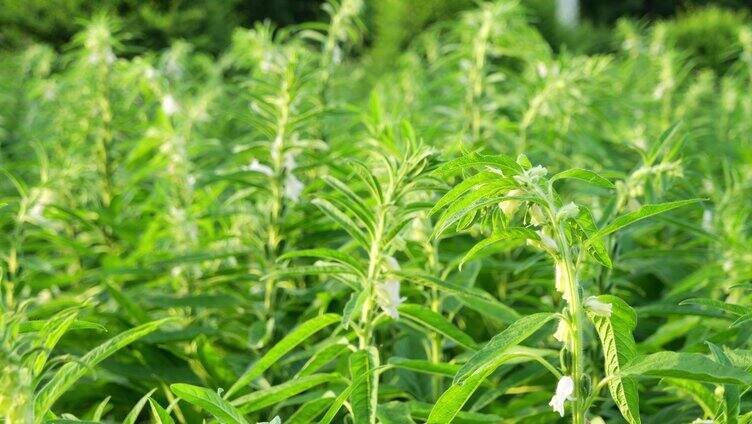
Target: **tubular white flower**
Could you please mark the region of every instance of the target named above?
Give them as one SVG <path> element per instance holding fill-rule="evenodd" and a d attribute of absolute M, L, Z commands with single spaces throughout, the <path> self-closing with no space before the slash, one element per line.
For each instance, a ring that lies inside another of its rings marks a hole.
<path fill-rule="evenodd" d="M 297 163 L 296 163 L 294 155 L 292 153 L 288 152 L 285 156 L 285 168 L 289 171 L 291 171 L 297 168 Z"/>
<path fill-rule="evenodd" d="M 267 422 L 259 422 L 256 424 L 282 424 L 281 418 L 279 416 L 275 416 L 271 421 Z"/>
<path fill-rule="evenodd" d="M 260 163 L 257 159 L 253 159 L 249 165 L 244 168 L 246 171 L 257 172 L 261 173 L 267 176 L 273 175 L 273 170 L 268 166 Z"/>
<path fill-rule="evenodd" d="M 397 308 L 407 299 L 404 297 L 400 297 L 400 281 L 396 279 L 390 279 L 379 283 L 376 286 L 376 299 L 378 304 L 384 312 L 390 317 L 395 320 L 399 320 L 399 314 Z"/>
<path fill-rule="evenodd" d="M 556 242 L 553 238 L 547 235 L 543 232 L 543 231 L 540 230 L 536 231 L 536 232 L 540 238 L 543 245 L 548 248 L 554 251 L 557 251 L 558 249 Z"/>
<path fill-rule="evenodd" d="M 565 400 L 572 400 L 571 396 L 574 392 L 574 380 L 569 376 L 563 376 L 557 383 L 556 391 L 549 404 L 555 412 L 559 413 L 562 418 L 565 414 L 564 405 Z"/>
<path fill-rule="evenodd" d="M 584 303 L 585 307 L 589 308 L 595 315 L 606 317 L 610 317 L 612 313 L 612 304 L 599 301 L 595 296 L 591 296 L 586 299 Z"/>
<path fill-rule="evenodd" d="M 293 201 L 297 202 L 305 186 L 296 176 L 289 172 L 285 180 L 285 197 Z"/>
<path fill-rule="evenodd" d="M 401 268 L 397 260 L 392 256 L 385 256 L 385 258 L 384 258 L 386 262 L 387 268 L 392 271 L 397 271 L 401 270 Z"/>
<path fill-rule="evenodd" d="M 399 314 L 397 308 L 407 299 L 400 296 L 400 280 L 392 278 L 376 284 L 376 300 L 381 309 L 390 317 L 395 320 L 399 319 Z M 402 268 L 393 256 L 385 256 L 384 259 L 386 268 L 390 271 L 398 271 Z"/>
<path fill-rule="evenodd" d="M 515 199 L 507 199 L 509 200 L 504 200 L 498 203 L 499 208 L 500 208 L 506 217 L 511 218 L 521 202 Z M 519 196 L 523 194 L 523 191 L 518 189 L 513 189 L 506 194 L 509 196 Z"/>
<path fill-rule="evenodd" d="M 557 213 L 557 217 L 560 219 L 569 219 L 576 218 L 579 214 L 579 210 L 578 206 L 571 202 L 566 205 L 562 206 Z"/>
<path fill-rule="evenodd" d="M 173 96 L 168 94 L 162 98 L 161 105 L 163 110 L 166 115 L 171 116 L 175 114 L 179 110 L 179 106 L 177 102 Z"/>
<path fill-rule="evenodd" d="M 553 336 L 556 340 L 564 344 L 564 345 L 568 345 L 569 341 L 570 333 L 569 325 L 564 319 L 560 319 L 556 330 Z"/>
<path fill-rule="evenodd" d="M 555 265 L 555 287 L 558 292 L 562 293 L 563 297 L 567 302 L 570 302 L 571 298 L 568 287 L 569 286 L 568 275 L 565 262 L 561 261 L 557 261 Z"/>
<path fill-rule="evenodd" d="M 532 224 L 538 226 L 542 225 L 546 222 L 546 218 L 541 209 L 538 205 L 533 205 L 530 209 L 530 219 Z"/>
<path fill-rule="evenodd" d="M 546 168 L 540 165 L 538 165 L 526 171 L 527 174 L 529 178 L 537 180 L 538 179 L 543 177 L 547 175 L 548 172 Z"/>
<path fill-rule="evenodd" d="M 540 178 L 546 176 L 548 172 L 546 168 L 540 165 L 538 165 L 524 172 L 520 175 L 513 176 L 514 180 L 520 184 L 532 184 L 537 183 Z"/>

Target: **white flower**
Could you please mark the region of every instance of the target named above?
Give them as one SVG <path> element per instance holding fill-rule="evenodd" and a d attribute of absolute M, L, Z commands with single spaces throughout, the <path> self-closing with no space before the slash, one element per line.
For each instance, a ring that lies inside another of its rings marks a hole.
<path fill-rule="evenodd" d="M 574 380 L 569 376 L 563 376 L 557 383 L 556 391 L 549 404 L 555 412 L 559 413 L 562 418 L 565 414 L 564 407 L 564 401 L 574 399 L 570 396 L 574 393 Z"/>
<path fill-rule="evenodd" d="M 515 199 L 507 199 L 509 200 L 504 200 L 498 203 L 498 206 L 506 217 L 511 218 L 521 202 Z M 524 191 L 517 189 L 513 189 L 506 194 L 512 197 L 522 195 Z"/>
<path fill-rule="evenodd" d="M 293 154 L 288 152 L 285 156 L 285 168 L 289 171 L 296 169 L 297 165 Z"/>
<path fill-rule="evenodd" d="M 710 209 L 705 209 L 703 213 L 702 220 L 702 227 L 705 231 L 712 232 L 714 228 L 713 223 L 713 213 Z"/>
<path fill-rule="evenodd" d="M 256 424 L 282 424 L 281 418 L 279 416 L 275 416 L 271 421 L 267 422 L 259 422 Z"/>
<path fill-rule="evenodd" d="M 144 70 L 144 75 L 147 79 L 152 80 L 156 77 L 156 71 L 153 67 L 149 66 L 147 66 Z"/>
<path fill-rule="evenodd" d="M 407 299 L 404 297 L 400 297 L 400 282 L 396 279 L 389 279 L 376 285 L 376 298 L 377 302 L 386 315 L 395 320 L 399 319 L 399 314 L 397 308 Z"/>
<path fill-rule="evenodd" d="M 554 251 L 557 251 L 557 245 L 555 240 L 540 230 L 536 231 L 536 232 L 540 238 L 543 245 Z"/>
<path fill-rule="evenodd" d="M 253 159 L 249 165 L 244 168 L 246 171 L 257 172 L 261 173 L 267 176 L 273 175 L 273 170 L 268 166 L 260 163 L 257 159 Z"/>
<path fill-rule="evenodd" d="M 387 315 L 396 320 L 399 319 L 399 314 L 397 308 L 407 299 L 400 296 L 400 281 L 397 279 L 391 278 L 393 279 L 388 279 L 376 285 L 376 298 L 377 302 L 381 308 Z M 393 256 L 385 256 L 384 259 L 386 263 L 385 266 L 389 271 L 398 271 L 401 269 L 399 264 Z"/>
<path fill-rule="evenodd" d="M 698 418 L 699 419 L 694 420 L 691 424 L 713 424 L 716 422 L 712 420 L 706 420 Z"/>
<path fill-rule="evenodd" d="M 530 220 L 533 225 L 539 226 L 544 224 L 546 220 L 545 216 L 541 209 L 538 205 L 532 205 L 529 210 L 530 216 Z"/>
<path fill-rule="evenodd" d="M 531 180 L 536 180 L 547 175 L 548 172 L 546 168 L 540 165 L 538 165 L 526 171 L 526 173 Z"/>
<path fill-rule="evenodd" d="M 386 256 L 385 258 L 386 264 L 389 270 L 393 271 L 397 271 L 401 270 L 401 268 L 397 260 L 392 256 Z"/>
<path fill-rule="evenodd" d="M 592 311 L 596 315 L 606 317 L 610 317 L 612 313 L 612 304 L 608 303 L 604 303 L 600 301 L 594 296 L 590 296 L 585 300 L 584 305 Z"/>
<path fill-rule="evenodd" d="M 539 165 L 527 170 L 523 171 L 522 175 L 517 175 L 513 177 L 517 183 L 522 184 L 532 184 L 536 183 L 541 178 L 547 175 L 548 171 L 545 167 Z"/>
<path fill-rule="evenodd" d="M 563 294 L 564 301 L 570 302 L 571 300 L 569 293 L 569 288 L 568 273 L 566 269 L 566 264 L 562 261 L 557 261 L 555 267 L 555 286 L 556 290 Z"/>
<path fill-rule="evenodd" d="M 341 62 L 342 58 L 342 52 L 338 45 L 335 45 L 334 49 L 332 51 L 332 63 L 334 64 L 338 64 Z"/>
<path fill-rule="evenodd" d="M 569 219 L 576 218 L 579 214 L 579 210 L 578 206 L 571 202 L 559 209 L 556 216 L 560 219 Z"/>
<path fill-rule="evenodd" d="M 305 186 L 296 176 L 289 172 L 285 180 L 285 197 L 293 201 L 298 201 L 301 194 Z"/>
<path fill-rule="evenodd" d="M 162 98 L 161 105 L 163 110 L 166 115 L 171 116 L 175 114 L 179 109 L 179 105 L 171 94 L 167 94 Z"/>
<path fill-rule="evenodd" d="M 566 345 L 568 344 L 570 332 L 569 329 L 569 325 L 564 319 L 560 319 L 556 330 L 553 337 L 560 342 Z"/>

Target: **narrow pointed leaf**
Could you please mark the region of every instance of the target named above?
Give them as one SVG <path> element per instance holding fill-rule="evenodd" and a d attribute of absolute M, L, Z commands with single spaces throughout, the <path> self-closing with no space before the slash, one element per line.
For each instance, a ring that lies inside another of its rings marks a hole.
<path fill-rule="evenodd" d="M 274 346 L 263 356 L 246 370 L 227 392 L 224 397 L 228 398 L 240 389 L 246 386 L 255 379 L 262 375 L 265 371 L 287 353 L 316 333 L 324 328 L 340 321 L 341 317 L 335 314 L 326 314 L 314 318 L 305 322 L 297 327 Z"/>
<path fill-rule="evenodd" d="M 468 335 L 458 328 L 443 316 L 421 305 L 413 304 L 403 304 L 398 307 L 400 314 L 413 321 L 454 341 L 468 349 L 475 350 L 478 344 Z"/>
<path fill-rule="evenodd" d="M 351 394 L 351 401 L 353 412 L 353 420 L 354 424 L 375 424 L 378 394 L 378 377 L 376 373 L 376 369 L 379 365 L 379 355 L 377 350 L 373 346 L 369 348 L 357 351 L 350 356 L 349 365 L 351 377 L 353 381 L 353 390 Z"/>
<path fill-rule="evenodd" d="M 680 378 L 722 384 L 752 385 L 752 375 L 747 371 L 727 365 L 720 364 L 701 354 L 665 351 L 643 356 L 639 356 L 630 364 L 622 370 L 623 375 L 637 375 L 655 377 L 661 377 Z"/>
<path fill-rule="evenodd" d="M 483 374 L 495 363 L 494 360 L 500 356 L 508 349 L 519 344 L 536 332 L 544 325 L 554 319 L 556 315 L 549 313 L 538 313 L 522 317 L 511 324 L 499 334 L 494 337 L 467 361 L 461 368 L 454 379 L 454 384 L 461 384 L 472 375 L 479 374 Z"/>
<path fill-rule="evenodd" d="M 701 201 L 704 199 L 691 199 L 659 204 L 654 204 L 644 205 L 637 210 L 618 217 L 605 227 L 594 233 L 585 243 L 587 245 L 598 239 L 615 232 L 635 222 L 678 208 L 690 205 Z"/>
<path fill-rule="evenodd" d="M 185 401 L 198 407 L 208 412 L 222 424 L 248 424 L 248 422 L 238 410 L 215 392 L 207 388 L 182 383 L 178 383 L 170 386 L 173 393 Z"/>
<path fill-rule="evenodd" d="M 636 345 L 632 333 L 636 325 L 636 315 L 634 311 L 626 302 L 615 296 L 604 295 L 596 297 L 600 302 L 612 304 L 612 312 L 610 317 L 599 316 L 588 310 L 588 316 L 596 328 L 602 347 L 604 356 L 606 376 L 611 379 L 608 384 L 611 395 L 625 420 L 631 424 L 640 424 L 639 399 L 636 378 L 628 376 L 621 377 L 621 369 L 636 357 Z"/>

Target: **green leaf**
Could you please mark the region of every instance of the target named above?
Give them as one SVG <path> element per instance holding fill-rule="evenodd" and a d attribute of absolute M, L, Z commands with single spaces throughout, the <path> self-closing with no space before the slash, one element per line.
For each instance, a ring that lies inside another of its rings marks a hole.
<path fill-rule="evenodd" d="M 498 242 L 508 240 L 525 240 L 529 239 L 534 240 L 539 240 L 540 238 L 535 232 L 528 228 L 518 227 L 514 227 L 512 228 L 505 228 L 474 245 L 459 262 L 459 266 L 461 269 L 462 265 L 477 258 L 478 254 L 482 252 L 486 248 Z"/>
<path fill-rule="evenodd" d="M 615 232 L 635 222 L 675 209 L 702 201 L 705 199 L 691 199 L 659 204 L 652 204 L 644 205 L 637 210 L 626 214 L 616 218 L 608 225 L 592 235 L 585 241 L 585 245 L 589 245 L 596 240 Z"/>
<path fill-rule="evenodd" d="M 227 392 L 224 397 L 228 398 L 240 389 L 246 386 L 255 379 L 259 377 L 271 366 L 275 363 L 283 356 L 298 345 L 316 333 L 324 328 L 340 321 L 341 317 L 335 314 L 325 314 L 307 321 L 297 327 L 281 340 L 256 362 L 247 369 L 230 388 Z"/>
<path fill-rule="evenodd" d="M 718 424 L 738 424 L 740 412 L 741 396 L 741 392 L 739 386 L 730 384 L 724 384 L 723 399 L 715 413 L 715 422 Z M 732 363 L 722 349 L 713 343 L 708 342 L 708 345 L 714 356 L 717 362 L 725 366 L 732 366 Z"/>
<path fill-rule="evenodd" d="M 703 412 L 709 416 L 713 416 L 719 406 L 719 402 L 712 390 L 709 389 L 705 383 L 689 380 L 666 378 L 662 380 L 662 382 L 675 388 L 680 391 L 683 396 L 690 397 L 702 408 Z"/>
<path fill-rule="evenodd" d="M 331 382 L 344 380 L 339 374 L 315 374 L 297 378 L 275 386 L 253 392 L 247 395 L 242 396 L 231 402 L 243 414 L 254 412 L 278 403 L 283 400 L 290 398 L 314 387 Z"/>
<path fill-rule="evenodd" d="M 352 213 L 358 216 L 365 224 L 370 226 L 373 230 L 373 220 L 369 209 L 358 195 L 351 190 L 345 183 L 331 176 L 324 176 L 324 180 L 328 185 L 342 194 L 349 200 L 348 205 L 348 209 L 350 209 Z"/>
<path fill-rule="evenodd" d="M 296 375 L 297 377 L 309 375 L 315 372 L 335 359 L 342 354 L 349 351 L 347 339 L 341 339 L 343 340 L 328 343 L 323 347 L 312 355 Z"/>
<path fill-rule="evenodd" d="M 51 379 L 37 394 L 35 398 L 35 412 L 37 417 L 43 417 L 59 397 L 97 364 L 122 348 L 156 330 L 162 325 L 175 319 L 167 318 L 138 326 L 119 334 L 89 352 L 77 361 L 67 363 L 60 368 Z"/>
<path fill-rule="evenodd" d="M 297 257 L 310 257 L 323 259 L 337 262 L 348 268 L 361 277 L 365 278 L 361 265 L 355 258 L 347 254 L 334 249 L 322 248 L 315 249 L 311 249 L 289 252 L 282 255 L 278 258 L 279 261 Z"/>
<path fill-rule="evenodd" d="M 215 392 L 207 388 L 180 383 L 170 385 L 170 387 L 173 393 L 182 399 L 208 412 L 222 424 L 249 424 L 243 416 L 235 407 L 225 400 Z"/>
<path fill-rule="evenodd" d="M 596 328 L 604 354 L 606 376 L 610 379 L 608 384 L 611 395 L 626 421 L 631 424 L 641 424 L 637 383 L 635 377 L 620 377 L 621 369 L 636 357 L 636 347 L 632 332 L 636 325 L 636 315 L 633 309 L 625 302 L 616 296 L 603 295 L 596 297 L 600 302 L 612 304 L 612 312 L 610 317 L 604 317 L 588 311 L 588 316 Z"/>
<path fill-rule="evenodd" d="M 467 216 L 473 214 L 479 210 L 488 206 L 497 204 L 501 201 L 512 197 L 500 195 L 508 190 L 509 187 L 500 187 L 493 185 L 489 185 L 480 188 L 472 192 L 463 198 L 453 203 L 444 211 L 435 224 L 430 238 L 434 239 Z"/>
<path fill-rule="evenodd" d="M 359 384 L 359 380 L 365 379 L 365 376 L 362 376 L 355 380 L 344 390 L 336 397 L 325 414 L 322 418 L 319 424 L 330 424 L 337 414 L 345 402 L 352 392 L 356 384 Z"/>
<path fill-rule="evenodd" d="M 446 175 L 455 173 L 470 168 L 477 168 L 492 167 L 504 171 L 505 176 L 510 176 L 517 175 L 523 172 L 522 167 L 511 157 L 503 155 L 486 155 L 475 153 L 471 153 L 459 158 L 448 162 L 437 168 L 434 172 L 441 175 Z"/>
<path fill-rule="evenodd" d="M 196 349 L 196 354 L 202 366 L 210 376 L 220 383 L 221 386 L 226 386 L 235 380 L 236 375 L 233 369 L 227 364 L 226 357 L 226 353 L 219 350 L 203 335 L 195 339 Z"/>
<path fill-rule="evenodd" d="M 457 297 L 462 304 L 480 313 L 484 316 L 494 319 L 502 323 L 511 323 L 518 319 L 520 316 L 514 309 L 499 302 L 486 292 L 480 289 L 450 283 L 429 275 L 415 273 L 401 272 L 394 273 L 407 280 L 439 290 Z"/>
<path fill-rule="evenodd" d="M 556 314 L 546 313 L 537 313 L 531 315 L 525 316 L 512 323 L 503 331 L 494 337 L 480 350 L 471 357 L 460 369 L 454 379 L 455 384 L 462 384 L 473 375 L 478 374 L 487 375 L 486 373 L 495 363 L 495 359 L 502 355 L 506 350 L 519 344 L 537 331 L 544 325 L 555 318 Z"/>
<path fill-rule="evenodd" d="M 391 357 L 387 362 L 397 368 L 405 369 L 417 372 L 452 377 L 456 374 L 460 367 L 459 365 L 447 363 L 437 363 L 426 360 L 418 359 L 412 359 L 397 357 Z"/>
<path fill-rule="evenodd" d="M 149 400 L 151 396 L 157 389 L 152 389 L 137 402 L 130 411 L 127 415 L 123 421 L 123 424 L 135 424 L 144 407 Z"/>
<path fill-rule="evenodd" d="M 692 299 L 687 299 L 679 303 L 679 305 L 698 305 L 721 311 L 725 313 L 729 313 L 737 316 L 741 316 L 752 312 L 752 309 L 739 305 L 727 303 L 716 299 L 704 298 L 690 298 Z"/>
<path fill-rule="evenodd" d="M 552 182 L 563 179 L 576 179 L 582 181 L 601 187 L 611 189 L 615 188 L 614 184 L 607 179 L 590 170 L 574 168 L 556 174 L 550 178 L 550 182 Z"/>
<path fill-rule="evenodd" d="M 363 305 L 368 295 L 368 292 L 364 290 L 352 292 L 350 298 L 343 309 L 342 318 L 342 324 L 343 328 L 348 329 L 352 320 L 357 316 Z"/>
<path fill-rule="evenodd" d="M 57 317 L 53 317 L 52 319 L 46 320 L 30 320 L 20 323 L 18 329 L 19 333 L 25 333 L 39 331 L 44 331 L 45 326 L 55 330 L 56 332 L 60 331 L 60 325 L 56 322 Z M 76 319 L 71 325 L 66 328 L 66 331 L 83 330 L 94 330 L 98 332 L 107 332 L 107 329 L 103 325 L 88 321 Z M 40 338 L 47 338 L 40 335 Z M 53 324 L 54 322 L 58 324 Z"/>
<path fill-rule="evenodd" d="M 679 378 L 723 384 L 752 385 L 752 376 L 744 370 L 715 362 L 701 354 L 665 351 L 643 356 L 639 356 L 622 371 L 623 375 L 637 375 L 653 377 L 662 377 Z"/>
<path fill-rule="evenodd" d="M 353 275 L 353 271 L 347 267 L 336 264 L 334 265 L 312 265 L 308 266 L 286 267 L 275 270 L 273 277 L 279 277 L 309 276 L 312 275 L 331 275 L 344 274 Z"/>
<path fill-rule="evenodd" d="M 411 417 L 411 413 L 409 405 L 399 402 L 395 401 L 378 405 L 377 416 L 381 424 L 413 424 L 415 423 Z"/>
<path fill-rule="evenodd" d="M 340 210 L 329 201 L 321 198 L 316 198 L 311 202 L 334 221 L 354 239 L 359 245 L 365 249 L 369 248 L 368 240 L 366 236 L 350 217 Z"/>
<path fill-rule="evenodd" d="M 28 360 L 31 362 L 33 376 L 39 375 L 43 370 L 50 353 L 62 337 L 75 322 L 78 314 L 77 310 L 73 309 L 56 314 L 53 318 L 46 322 L 39 334 L 42 349 L 34 355 L 30 356 Z"/>
<path fill-rule="evenodd" d="M 586 245 L 586 250 L 592 258 L 607 268 L 612 268 L 613 266 L 608 250 L 604 242 L 603 238 L 592 239 L 592 237 L 598 230 L 591 212 L 587 207 L 580 206 L 580 212 L 576 220 L 576 224 L 580 229 L 584 235 L 584 238 L 592 240 L 589 244 Z"/>
<path fill-rule="evenodd" d="M 112 298 L 122 307 L 126 314 L 126 315 L 130 317 L 133 324 L 142 324 L 151 321 L 151 320 L 145 311 L 141 307 L 141 306 L 134 301 L 122 291 L 111 283 L 107 282 L 105 285 Z"/>
<path fill-rule="evenodd" d="M 334 400 L 334 395 L 328 392 L 321 398 L 312 400 L 304 404 L 293 413 L 288 419 L 284 421 L 284 424 L 308 424 L 313 423 L 318 416 L 321 415 Z"/>
<path fill-rule="evenodd" d="M 474 374 L 464 380 L 463 384 L 454 384 L 441 395 L 432 409 L 427 422 L 429 424 L 438 424 L 451 423 L 456 414 L 460 411 L 469 398 L 492 371 L 487 369 L 485 371 Z M 500 365 L 498 361 L 493 362 Z"/>
<path fill-rule="evenodd" d="M 448 191 L 438 200 L 429 212 L 429 215 L 433 215 L 437 212 L 455 201 L 470 190 L 497 180 L 501 177 L 497 174 L 489 172 L 482 172 L 463 180 Z"/>
<path fill-rule="evenodd" d="M 456 378 L 454 383 L 441 395 L 431 410 L 427 420 L 427 424 L 442 424 L 451 423 L 457 416 L 461 414 L 461 409 L 472 395 L 488 376 L 497 368 L 501 365 L 514 357 L 514 354 L 507 354 L 501 353 L 495 357 L 490 358 L 478 372 L 470 374 L 459 385 Z"/>
<path fill-rule="evenodd" d="M 423 306 L 415 304 L 403 304 L 398 307 L 399 313 L 409 319 L 454 341 L 464 347 L 473 350 L 477 349 L 477 344 L 471 337 L 455 326 L 443 316 Z"/>
<path fill-rule="evenodd" d="M 351 378 L 353 381 L 353 388 L 351 396 L 352 411 L 354 424 L 375 424 L 378 395 L 378 377 L 376 369 L 379 365 L 379 354 L 375 347 L 367 347 L 369 348 L 357 351 L 350 355 L 349 365 Z M 357 381 L 358 377 L 362 377 Z"/>
<path fill-rule="evenodd" d="M 174 421 L 168 412 L 157 402 L 150 398 L 149 401 L 153 418 L 156 424 L 174 424 Z"/>

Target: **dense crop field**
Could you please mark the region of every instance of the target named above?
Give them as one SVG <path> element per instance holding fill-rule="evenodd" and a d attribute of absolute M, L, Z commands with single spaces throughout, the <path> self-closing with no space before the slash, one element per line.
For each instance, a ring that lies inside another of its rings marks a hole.
<path fill-rule="evenodd" d="M 614 29 L 614 51 L 597 56 L 554 50 L 532 25 L 522 5 L 506 0 L 482 3 L 423 32 L 391 63 L 374 63 L 365 57 L 361 0 L 340 0 L 324 6 L 330 20 L 280 29 L 268 24 L 237 30 L 223 53 L 215 58 L 180 42 L 158 55 L 124 48 L 128 33 L 112 16 L 95 16 L 62 52 L 41 45 L 0 56 L 0 413 L 7 423 L 374 423 L 630 423 L 752 423 L 752 27 L 746 21 L 730 29 L 729 52 L 706 51 L 704 57 L 682 46 L 672 23 L 644 25 L 621 21 Z"/>

